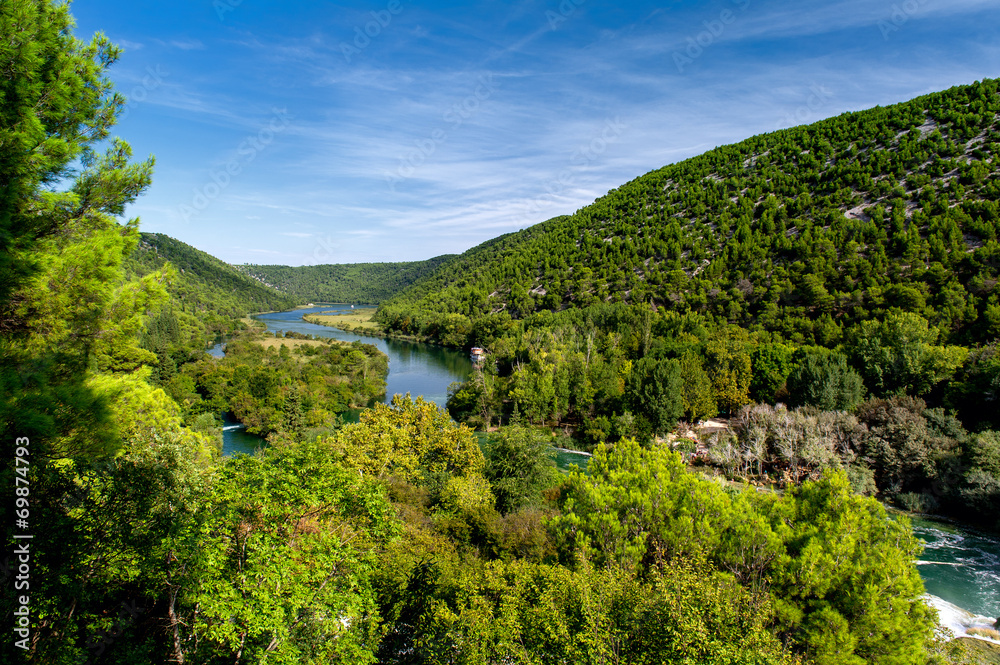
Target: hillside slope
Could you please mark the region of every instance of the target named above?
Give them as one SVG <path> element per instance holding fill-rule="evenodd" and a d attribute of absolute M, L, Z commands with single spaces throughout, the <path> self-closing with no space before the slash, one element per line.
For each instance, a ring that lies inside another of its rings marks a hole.
<path fill-rule="evenodd" d="M 454 255 L 443 255 L 428 260 L 416 262 L 345 264 L 294 267 L 275 265 L 245 265 L 236 267 L 263 283 L 274 287 L 304 302 L 310 301 L 369 304 L 377 304 L 397 294 L 427 276 L 454 257 Z"/>
<path fill-rule="evenodd" d="M 213 313 L 221 317 L 240 318 L 256 312 L 288 309 L 298 304 L 292 296 L 282 293 L 251 278 L 232 266 L 200 250 L 163 234 L 142 233 L 139 245 L 126 262 L 126 271 L 140 276 L 161 268 L 168 262 L 177 270 L 178 277 L 169 289 L 175 306 L 196 315 L 200 313 Z"/>
<path fill-rule="evenodd" d="M 994 79 L 887 107 L 846 114 L 811 125 L 758 136 L 649 173 L 626 184 L 579 211 L 497 239 L 463 254 L 382 306 L 378 318 L 391 329 L 419 333 L 439 329 L 443 320 L 473 322 L 491 313 L 506 312 L 521 319 L 536 311 L 583 307 L 603 302 L 649 303 L 670 310 L 701 313 L 719 321 L 776 330 L 794 339 L 827 343 L 836 339 L 844 327 L 894 308 L 919 313 L 956 340 L 981 341 L 1000 334 L 1000 296 L 996 285 L 1000 262 L 1000 96 Z"/>

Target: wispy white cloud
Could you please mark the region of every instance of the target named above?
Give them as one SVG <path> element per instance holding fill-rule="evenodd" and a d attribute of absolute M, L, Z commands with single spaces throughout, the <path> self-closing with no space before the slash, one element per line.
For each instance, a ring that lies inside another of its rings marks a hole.
<path fill-rule="evenodd" d="M 732 3 L 624 4 L 613 8 L 587 3 L 553 31 L 544 14 L 559 3 L 523 0 L 512 5 L 486 2 L 436 13 L 426 6 L 410 5 L 349 63 L 338 47 L 369 12 L 324 5 L 298 24 L 282 18 L 281 29 L 249 20 L 244 27 L 161 37 L 160 50 L 149 44 L 145 56 L 172 53 L 163 85 L 144 103 L 166 120 L 148 131 L 160 166 L 152 193 L 135 207 L 147 223 L 184 233 L 183 239 L 231 234 L 236 219 L 240 234 L 287 263 L 417 259 L 465 249 L 498 234 L 576 210 L 615 187 L 650 170 L 762 132 L 908 98 L 1000 72 L 1000 9 L 994 0 L 919 0 L 899 32 L 884 40 L 876 24 L 892 14 L 895 0 L 806 0 L 796 3 L 755 0 L 681 73 L 671 56 Z M 176 210 L 223 165 L 237 155 L 242 142 L 266 124 L 274 107 L 288 107 L 292 122 L 236 174 L 192 223 L 183 221 Z M 617 119 L 628 126 L 610 142 L 601 135 L 607 122 Z M 254 252 L 216 240 L 228 260 Z M 204 46 L 206 54 L 185 51 L 173 42 Z M 484 96 L 482 77 L 492 77 L 496 86 Z"/>
<path fill-rule="evenodd" d="M 136 51 L 140 50 L 144 48 L 144 44 L 140 42 L 137 42 L 125 39 L 112 39 L 113 42 L 127 51 Z"/>
<path fill-rule="evenodd" d="M 194 39 L 185 39 L 183 40 L 173 40 L 169 42 L 169 45 L 173 47 L 184 51 L 197 50 L 205 50 L 205 45 L 200 40 Z"/>

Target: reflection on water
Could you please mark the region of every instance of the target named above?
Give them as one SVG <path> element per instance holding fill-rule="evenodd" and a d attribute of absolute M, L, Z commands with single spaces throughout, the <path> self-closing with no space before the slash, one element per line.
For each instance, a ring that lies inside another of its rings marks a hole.
<path fill-rule="evenodd" d="M 254 317 L 265 323 L 270 332 L 294 332 L 350 342 L 357 341 L 375 346 L 389 357 L 389 370 L 385 403 L 391 401 L 393 395 L 409 393 L 415 398 L 419 395 L 443 408 L 446 404 L 448 387 L 453 382 L 466 380 L 472 371 L 472 363 L 464 352 L 438 346 L 359 335 L 303 321 L 304 314 L 351 309 L 349 305 L 323 305 L 318 307 L 258 315 Z M 223 453 L 227 456 L 238 453 L 251 454 L 266 443 L 261 437 L 248 433 L 242 425 L 227 414 L 223 434 Z M 352 409 L 342 415 L 346 423 L 358 422 L 361 409 Z M 218 343 L 208 352 L 217 357 L 224 355 L 222 343 Z"/>
<path fill-rule="evenodd" d="M 355 334 L 303 321 L 304 314 L 350 310 L 350 305 L 323 305 L 316 307 L 258 315 L 255 318 L 265 323 L 270 332 L 286 332 L 290 331 L 349 342 L 358 341 L 375 346 L 389 357 L 389 369 L 385 402 L 389 402 L 394 394 L 404 394 L 408 392 L 414 397 L 421 396 L 443 407 L 447 400 L 447 390 L 450 383 L 466 380 L 472 371 L 472 364 L 466 352 L 433 345 L 416 343 Z"/>
<path fill-rule="evenodd" d="M 924 581 L 927 592 L 974 614 L 1000 618 L 1000 539 L 946 522 L 923 519 L 913 519 L 913 530 L 916 536 L 927 544 L 919 562 L 918 569 Z"/>

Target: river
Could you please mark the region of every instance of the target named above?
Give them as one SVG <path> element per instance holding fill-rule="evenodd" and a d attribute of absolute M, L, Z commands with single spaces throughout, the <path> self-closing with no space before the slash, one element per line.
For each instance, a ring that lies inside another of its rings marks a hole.
<path fill-rule="evenodd" d="M 961 635 L 968 626 L 985 624 L 985 617 L 1000 617 L 1000 539 L 944 522 L 915 519 L 914 533 L 928 544 L 917 566 L 933 605 L 939 609 L 943 623 Z M 437 346 L 359 335 L 302 321 L 303 314 L 351 309 L 349 305 L 324 305 L 316 307 L 255 316 L 272 332 L 291 331 L 350 342 L 357 341 L 374 345 L 389 357 L 386 402 L 395 394 L 409 392 L 415 397 L 419 395 L 443 407 L 446 403 L 448 386 L 455 381 L 464 381 L 472 371 L 472 363 L 465 352 Z M 227 420 L 224 427 L 224 454 L 229 455 L 240 452 L 252 453 L 263 440 L 245 432 L 238 422 Z M 559 449 L 556 455 L 557 466 L 565 471 L 573 463 L 585 468 L 589 458 L 583 454 Z M 216 346 L 214 355 L 221 355 L 221 346 Z"/>
<path fill-rule="evenodd" d="M 321 305 L 314 307 L 257 315 L 254 318 L 266 324 L 268 331 L 276 333 L 295 332 L 349 342 L 358 341 L 375 346 L 389 357 L 389 369 L 385 402 L 389 402 L 395 393 L 404 394 L 408 392 L 414 397 L 420 396 L 442 407 L 446 405 L 448 388 L 453 382 L 466 380 L 473 370 L 468 353 L 440 346 L 360 335 L 304 321 L 302 316 L 321 312 L 350 311 L 351 305 Z M 241 452 L 251 454 L 263 441 L 260 437 L 247 433 L 239 422 L 227 418 L 224 424 L 224 454 L 229 455 Z M 556 464 L 565 471 L 574 463 L 585 469 L 589 455 L 567 450 L 556 450 Z M 223 355 L 223 344 L 218 344 L 208 352 L 217 358 Z"/>

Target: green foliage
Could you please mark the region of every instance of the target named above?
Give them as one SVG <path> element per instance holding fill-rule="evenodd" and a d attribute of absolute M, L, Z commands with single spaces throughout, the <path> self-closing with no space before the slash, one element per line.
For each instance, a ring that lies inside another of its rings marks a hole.
<path fill-rule="evenodd" d="M 365 406 L 385 393 L 385 380 L 388 370 L 388 358 L 373 346 L 359 343 L 338 343 L 331 340 L 302 340 L 288 336 L 288 346 L 276 339 L 264 338 L 267 348 L 252 336 L 231 340 L 226 347 L 226 355 L 220 359 L 207 359 L 183 367 L 181 377 L 188 377 L 191 384 L 185 384 L 182 378 L 172 380 L 167 389 L 189 396 L 185 400 L 189 413 L 229 411 L 252 432 L 265 436 L 278 433 L 301 437 L 306 429 L 330 430 L 338 425 L 337 415 L 354 406 Z M 193 386 L 197 392 L 189 392 L 185 385 Z"/>
<path fill-rule="evenodd" d="M 182 430 L 159 430 L 152 441 L 126 443 L 117 457 L 97 462 L 78 459 L 31 465 L 31 520 L 46 527 L 36 533 L 31 545 L 32 567 L 31 591 L 33 615 L 41 619 L 33 632 L 37 639 L 29 655 L 29 662 L 75 664 L 101 654 L 107 661 L 139 665 L 160 659 L 165 645 L 160 637 L 166 618 L 153 609 L 167 598 L 167 591 L 176 572 L 174 543 L 190 524 L 209 476 L 201 440 Z M 13 486 L 13 478 L 5 470 L 3 480 Z M 103 639 L 110 634 L 119 634 L 118 639 Z M 137 381 L 131 388 L 142 391 Z"/>
<path fill-rule="evenodd" d="M 222 443 L 221 432 L 213 438 L 193 429 L 182 427 L 181 409 L 163 390 L 149 385 L 146 380 L 149 374 L 148 370 L 124 375 L 97 375 L 88 382 L 90 387 L 109 402 L 116 432 L 119 438 L 134 448 L 155 447 L 160 440 L 174 438 L 188 449 L 194 461 L 205 465 L 221 455 Z"/>
<path fill-rule="evenodd" d="M 135 167 L 97 161 L 92 147 L 107 137 L 125 98 L 114 92 L 106 71 L 120 54 L 120 50 L 99 34 L 88 45 L 73 37 L 68 7 L 41 0 L 11 0 L 0 9 L 0 65 L 7 74 L 0 83 L 0 145 L 5 146 L 0 157 L 0 230 L 4 245 L 0 257 L 0 302 L 4 303 L 3 318 L 8 324 L 25 321 L 23 316 L 9 320 L 14 291 L 45 270 L 44 258 L 36 253 L 39 241 L 66 230 L 86 228 L 96 232 L 108 228 L 109 215 L 120 214 L 121 209 L 149 184 L 150 163 Z M 72 163 L 83 158 L 87 173 L 74 181 L 68 191 L 55 191 L 49 186 L 72 174 Z M 128 147 L 116 141 L 109 155 L 124 154 Z"/>
<path fill-rule="evenodd" d="M 86 44 L 72 37 L 72 21 L 66 6 L 42 1 L 17 0 L 5 3 L 0 11 L 0 65 L 7 74 L 0 83 L 0 143 L 4 146 L 0 160 L 0 323 L 3 334 L 0 379 L 4 396 L 0 410 L 0 427 L 37 440 L 45 454 L 104 455 L 119 448 L 106 398 L 96 393 L 88 383 L 90 371 L 132 371 L 153 359 L 134 339 L 145 313 L 164 303 L 163 274 L 151 274 L 141 280 L 123 281 L 119 266 L 137 242 L 136 220 L 120 225 L 115 219 L 150 183 L 153 160 L 131 165 L 132 150 L 121 139 L 104 142 L 125 100 L 113 90 L 106 73 L 120 53 L 103 35 Z M 103 141 L 104 154 L 95 152 Z"/>
<path fill-rule="evenodd" d="M 752 366 L 753 376 L 750 388 L 750 398 L 758 402 L 772 402 L 785 394 L 785 383 L 794 367 L 794 354 L 796 349 L 792 346 L 780 343 L 769 343 L 757 346 L 752 353 Z"/>
<path fill-rule="evenodd" d="M 305 266 L 295 267 L 271 265 L 243 265 L 236 268 L 264 285 L 272 287 L 303 303 L 310 302 L 376 304 L 388 299 L 429 275 L 452 259 L 455 255 L 443 255 L 426 261 L 395 263 L 371 263 Z"/>
<path fill-rule="evenodd" d="M 922 663 L 933 626 L 932 611 L 919 600 L 924 589 L 913 562 L 921 549 L 905 519 L 891 520 L 877 501 L 855 495 L 844 473 L 830 473 L 817 482 L 808 482 L 781 497 L 739 493 L 732 498 L 717 485 L 689 473 L 676 454 L 662 449 L 646 450 L 624 439 L 611 451 L 599 447 L 591 463 L 589 478 L 573 473 L 563 499 L 563 512 L 552 524 L 561 539 L 562 555 L 580 563 L 625 570 L 663 570 L 678 561 L 699 557 L 733 573 L 738 580 L 771 595 L 776 612 L 775 625 L 810 661 L 830 663 Z"/>
<path fill-rule="evenodd" d="M 968 361 L 948 387 L 945 403 L 950 407 L 956 409 L 963 423 L 970 429 L 975 430 L 985 428 L 1000 429 L 1000 356 L 998 343 L 995 341 L 971 352 Z"/>
<path fill-rule="evenodd" d="M 854 333 L 851 348 L 855 363 L 864 374 L 866 385 L 878 397 L 908 394 L 919 396 L 926 394 L 937 383 L 952 376 L 965 360 L 968 352 L 964 347 L 935 345 L 940 333 L 929 326 L 927 320 L 913 313 L 891 313 L 882 321 L 865 321 Z"/>
<path fill-rule="evenodd" d="M 497 433 L 489 435 L 484 449 L 485 463 L 483 474 L 491 483 L 496 499 L 496 508 L 503 514 L 511 513 L 523 507 L 540 504 L 542 491 L 558 483 L 560 476 L 555 466 L 554 451 L 544 437 L 529 428 L 514 426 L 508 426 L 500 429 Z"/>
<path fill-rule="evenodd" d="M 864 385 L 860 375 L 848 366 L 846 356 L 836 352 L 807 352 L 787 378 L 788 402 L 791 406 L 809 405 L 828 411 L 852 411 L 864 398 Z"/>
<path fill-rule="evenodd" d="M 496 562 L 453 572 L 430 566 L 412 571 L 404 606 L 395 610 L 413 621 L 414 638 L 397 643 L 393 652 L 383 653 L 384 662 L 421 663 L 525 663 L 567 662 L 593 664 L 614 662 L 642 664 L 685 663 L 759 665 L 795 662 L 767 630 L 768 608 L 732 582 L 731 578 L 701 566 L 680 563 L 643 581 L 616 569 L 571 571 L 561 567 L 518 562 Z"/>
<path fill-rule="evenodd" d="M 728 413 L 733 413 L 741 406 L 749 402 L 749 392 L 752 375 L 752 363 L 749 351 L 748 337 L 745 331 L 738 328 L 727 327 L 717 335 L 713 336 L 706 346 L 707 367 L 719 407 Z"/>
<path fill-rule="evenodd" d="M 180 325 L 183 330 L 172 333 L 176 344 L 178 335 L 186 343 L 196 331 L 199 335 L 197 341 L 203 349 L 206 335 L 213 336 L 232 331 L 232 320 L 255 313 L 289 309 L 299 304 L 296 298 L 280 292 L 248 276 L 237 268 L 184 243 L 162 234 L 141 233 L 139 244 L 125 264 L 127 274 L 141 276 L 164 270 L 169 264 L 174 270 L 168 288 L 171 296 L 172 316 L 181 319 Z M 165 321 L 167 330 L 160 330 L 161 335 L 179 324 Z"/>
<path fill-rule="evenodd" d="M 367 477 L 386 478 L 393 476 L 406 480 L 421 480 L 431 482 L 442 475 L 481 475 L 484 465 L 484 459 L 475 436 L 469 428 L 452 423 L 446 412 L 419 396 L 415 401 L 408 396 L 395 395 L 391 405 L 378 404 L 362 413 L 359 423 L 346 426 L 335 435 L 322 441 L 324 453 L 349 468 L 357 469 Z"/>
<path fill-rule="evenodd" d="M 650 357 L 645 357 L 634 365 L 626 386 L 626 396 L 633 410 L 646 415 L 655 434 L 664 435 L 672 429 L 685 411 L 681 365 L 677 360 L 661 360 Z"/>
<path fill-rule="evenodd" d="M 785 551 L 774 567 L 772 588 L 777 598 L 778 625 L 818 663 L 861 665 L 867 663 L 926 663 L 925 645 L 933 633 L 934 612 L 919 600 L 924 588 L 913 562 L 921 550 L 906 518 L 890 519 L 877 501 L 855 495 L 844 473 L 831 473 L 818 482 L 808 482 L 774 503 L 772 518 L 775 531 L 783 538 Z"/>
<path fill-rule="evenodd" d="M 967 467 L 964 486 L 961 490 L 961 495 L 968 508 L 983 516 L 986 524 L 1000 530 L 1000 433 L 993 431 L 987 431 L 969 438 L 964 457 Z"/>
<path fill-rule="evenodd" d="M 662 564 L 678 558 L 705 556 L 717 547 L 723 525 L 725 498 L 720 488 L 702 481 L 688 472 L 679 455 L 662 449 L 644 450 L 634 440 L 622 439 L 612 449 L 600 445 L 588 465 L 588 475 L 573 471 L 563 497 L 562 514 L 554 520 L 553 527 L 562 538 L 567 556 L 580 556 L 598 566 L 616 565 L 632 571 L 641 565 Z"/>
<path fill-rule="evenodd" d="M 681 378 L 683 383 L 682 388 L 682 396 L 685 415 L 692 422 L 717 415 L 718 410 L 710 378 L 704 369 L 701 357 L 693 352 L 684 353 L 680 361 Z"/>
<path fill-rule="evenodd" d="M 199 662 L 220 662 L 242 657 L 251 662 L 310 663 L 375 663 L 377 616 L 370 578 L 377 561 L 374 549 L 398 533 L 393 512 L 379 485 L 335 464 L 316 443 L 265 451 L 262 457 L 238 456 L 225 464 L 201 506 L 194 531 L 185 543 L 194 550 L 179 553 L 188 583 L 180 597 L 184 639 L 192 641 L 190 656 Z"/>
<path fill-rule="evenodd" d="M 947 461 L 958 453 L 965 432 L 960 430 L 951 436 L 937 428 L 927 417 L 926 404 L 921 400 L 913 398 L 895 398 L 888 400 L 872 400 L 862 405 L 857 412 L 858 418 L 868 429 L 868 433 L 860 440 L 858 452 L 875 472 L 875 478 L 880 490 L 890 496 L 911 492 L 922 492 L 936 481 L 951 480 L 944 473 L 947 469 Z"/>

